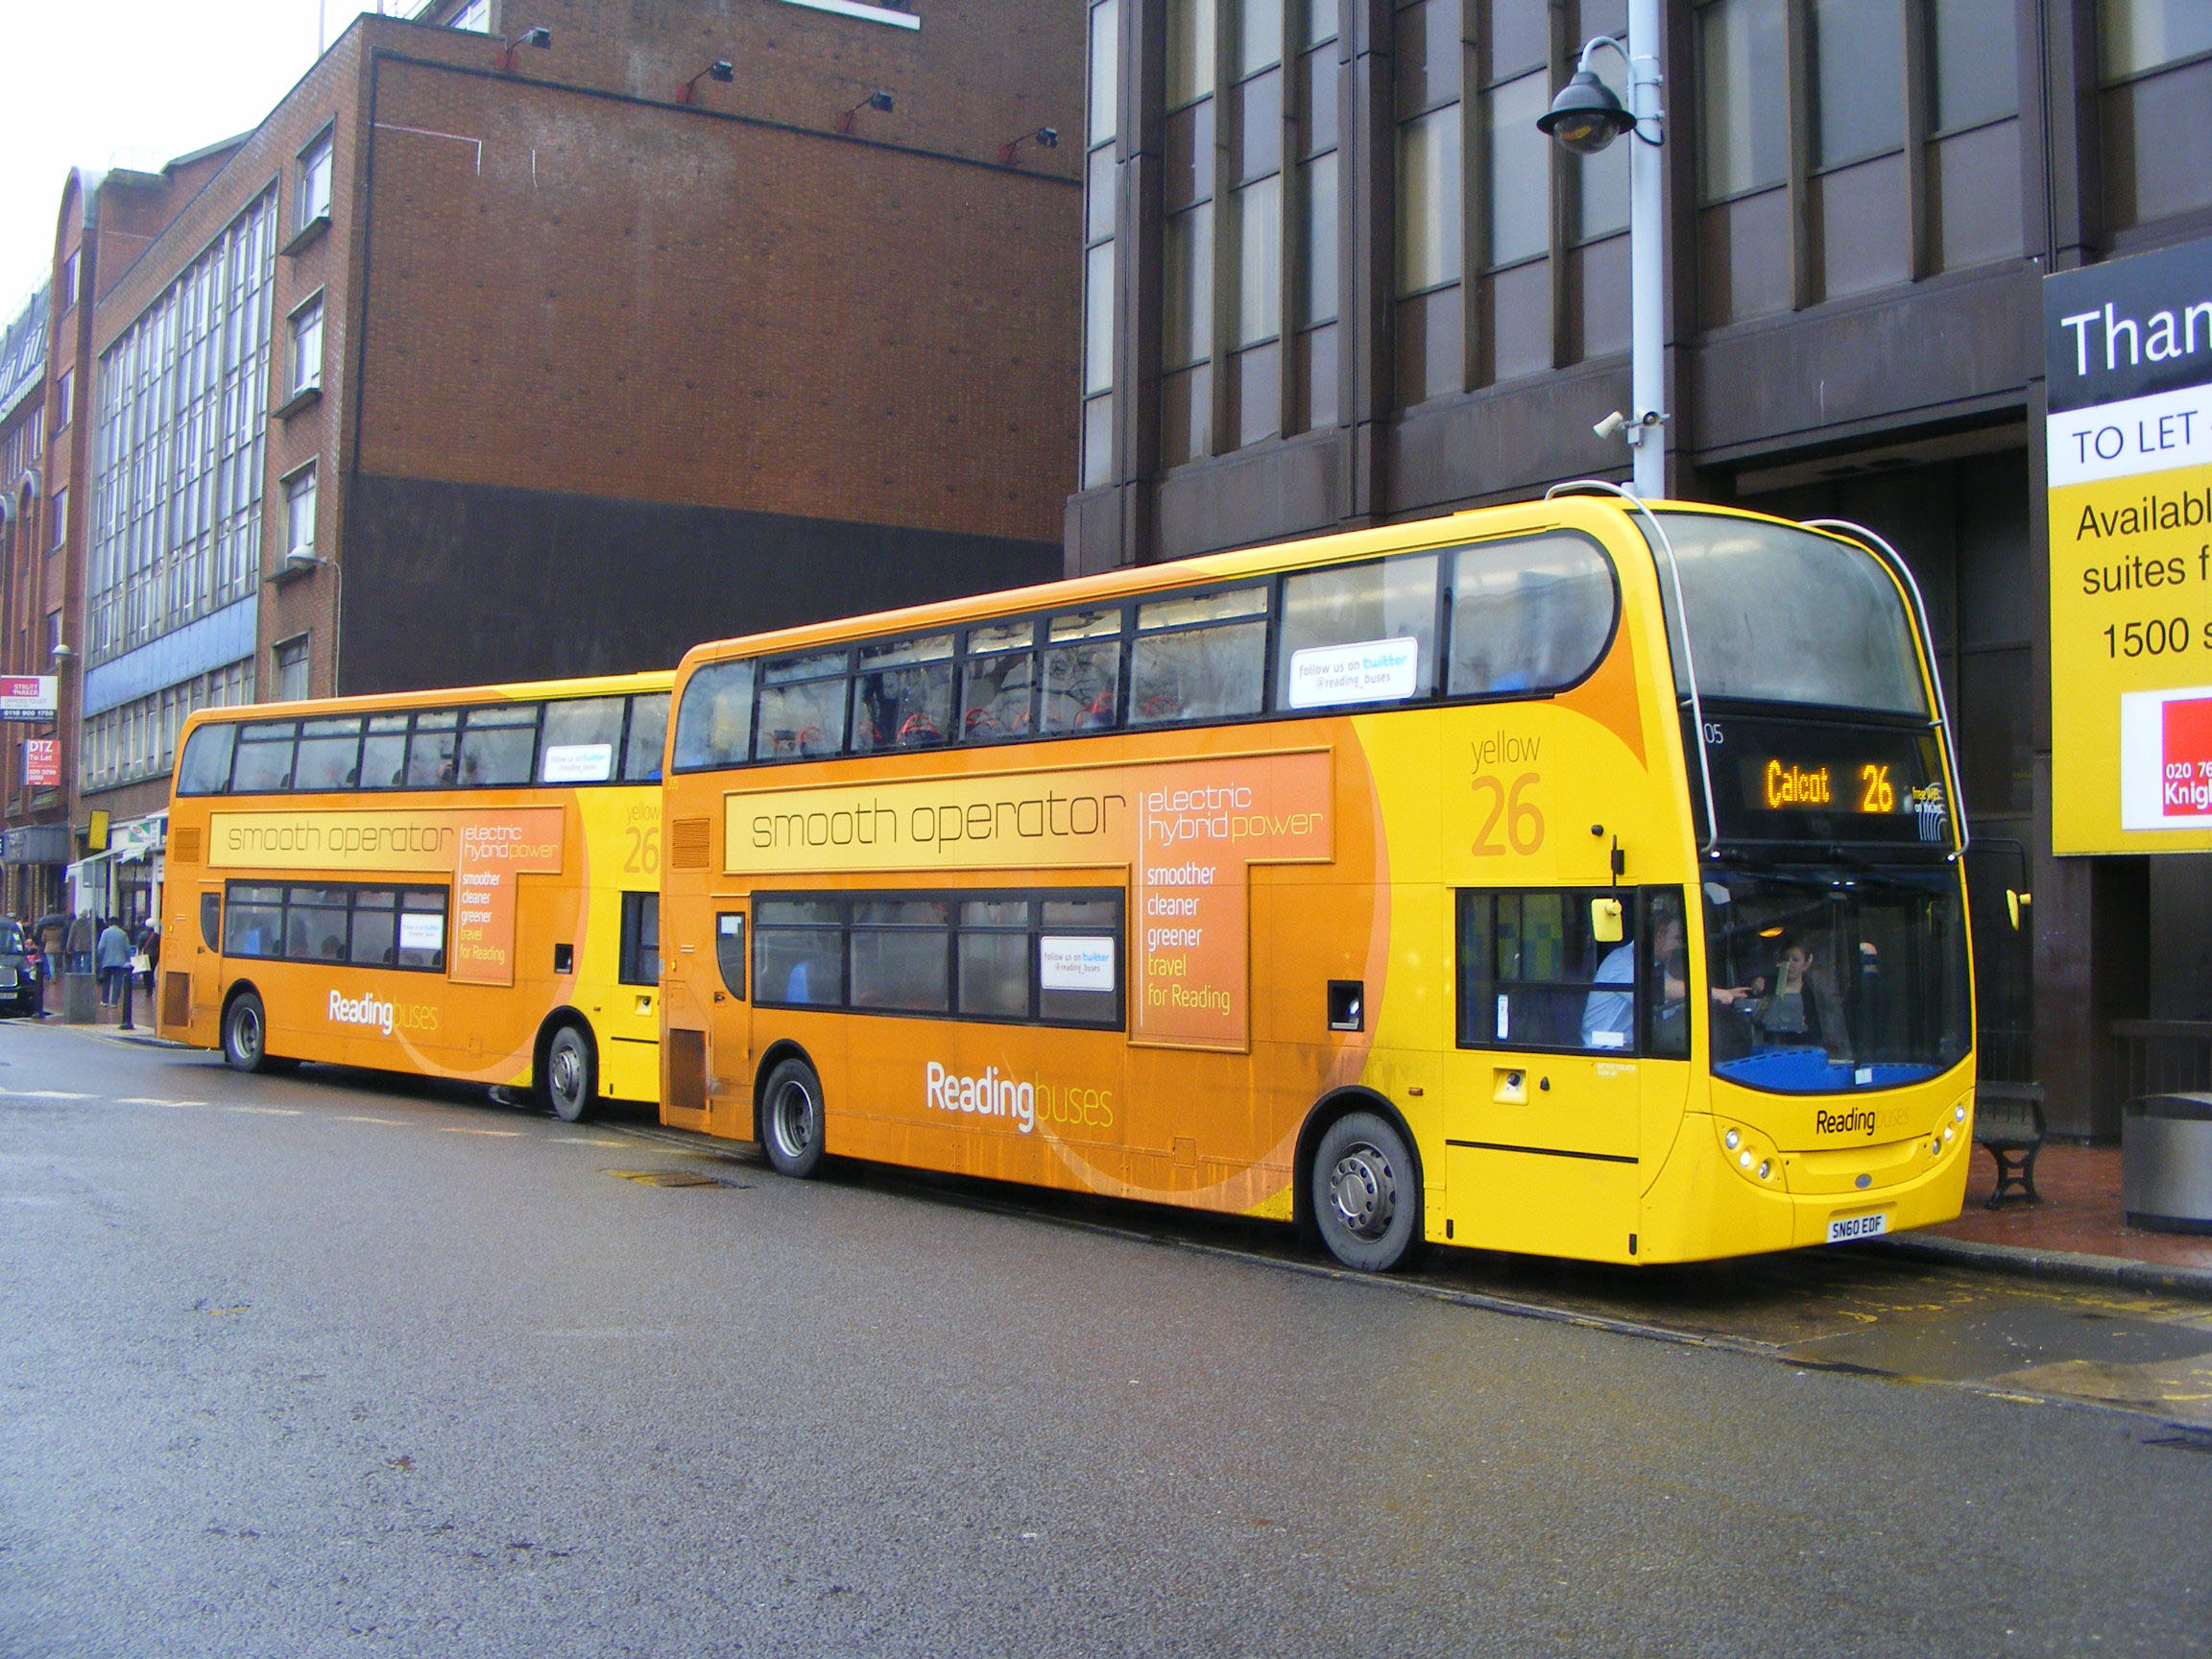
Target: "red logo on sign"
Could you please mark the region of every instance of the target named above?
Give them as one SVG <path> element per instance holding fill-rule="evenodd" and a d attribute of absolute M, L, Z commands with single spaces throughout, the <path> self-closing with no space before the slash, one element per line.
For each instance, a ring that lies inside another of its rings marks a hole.
<path fill-rule="evenodd" d="M 25 785 L 31 788 L 60 787 L 60 741 L 54 738 L 25 740 Z"/>
<path fill-rule="evenodd" d="M 2163 768 L 2162 776 L 2163 809 L 2166 816 L 2212 816 L 2212 698 L 2168 700 L 2162 707 Z"/>
<path fill-rule="evenodd" d="M 37 699 L 43 689 L 40 680 L 35 677 L 0 677 L 0 698 L 28 701 Z"/>

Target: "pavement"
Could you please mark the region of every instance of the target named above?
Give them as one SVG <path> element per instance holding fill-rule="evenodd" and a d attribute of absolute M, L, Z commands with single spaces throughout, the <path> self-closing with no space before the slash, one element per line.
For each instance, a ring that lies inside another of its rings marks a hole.
<path fill-rule="evenodd" d="M 1974 1151 L 1963 1212 L 1958 1220 L 1856 1246 L 1869 1254 L 1901 1256 L 1988 1272 L 2151 1291 L 2212 1302 L 2212 1237 L 2157 1232 L 2127 1225 L 2122 1195 L 2122 1152 L 2118 1146 L 2053 1142 L 2044 1144 L 2035 1166 L 2036 1203 L 2011 1197 L 1996 1210 L 1986 1208 L 1997 1177 L 1994 1160 L 1983 1147 Z M 121 1008 L 100 1008 L 97 1022 L 120 1038 L 155 1043 L 152 994 L 140 992 L 133 997 L 134 1030 L 121 1030 Z"/>

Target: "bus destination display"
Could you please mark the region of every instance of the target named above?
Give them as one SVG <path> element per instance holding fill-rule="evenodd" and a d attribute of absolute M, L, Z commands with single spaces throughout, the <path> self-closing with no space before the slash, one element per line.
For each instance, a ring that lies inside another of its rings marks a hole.
<path fill-rule="evenodd" d="M 1950 839 L 1949 804 L 1932 739 L 1922 733 L 1744 717 L 1707 718 L 1707 758 L 1712 770 L 1722 836 L 1729 839 L 1946 845 Z"/>

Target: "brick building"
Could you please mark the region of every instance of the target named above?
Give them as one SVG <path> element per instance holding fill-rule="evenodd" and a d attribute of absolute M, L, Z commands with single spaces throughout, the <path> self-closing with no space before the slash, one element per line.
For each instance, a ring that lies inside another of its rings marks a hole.
<path fill-rule="evenodd" d="M 48 331 L 47 292 L 38 289 L 0 332 L 0 661 L 10 664 L 34 660 L 34 641 L 44 644 L 47 620 L 44 517 L 45 384 Z M 62 790 L 45 782 L 45 759 L 56 730 L 52 724 L 8 723 L 4 727 L 0 805 L 10 828 L 0 833 L 0 909 L 35 918 L 60 905 L 59 868 L 69 856 Z"/>
<path fill-rule="evenodd" d="M 63 745 L 74 830 L 108 812 L 114 847 L 75 850 L 78 889 L 96 906 L 138 914 L 158 876 L 159 816 L 179 720 L 198 704 L 665 666 L 698 639 L 1056 574 L 1061 484 L 1073 466 L 1075 169 L 1035 135 L 1080 118 L 1081 15 L 1009 0 L 673 0 L 647 10 L 567 0 L 436 0 L 411 19 L 361 16 L 254 131 L 165 173 L 72 180 L 56 260 L 76 249 L 97 297 L 70 353 L 78 413 L 49 469 L 70 479 Z"/>
<path fill-rule="evenodd" d="M 2212 5 L 2202 0 L 1664 0 L 1670 493 L 1801 517 L 1840 516 L 1874 527 L 1909 557 L 1927 593 L 1979 851 L 1971 855 L 1984 1071 L 2046 1085 L 2056 1132 L 2114 1135 L 2142 1015 L 2194 1029 L 2200 1055 L 2212 1054 L 2212 856 L 2053 856 L 2040 280 L 2044 273 L 2212 236 Z M 1081 458 L 1063 530 L 1067 568 L 1081 572 L 1538 494 L 1562 478 L 1627 475 L 1627 451 L 1591 427 L 1628 400 L 1626 143 L 1584 160 L 1552 146 L 1534 127 L 1589 36 L 1624 32 L 1626 0 L 1090 0 Z M 2006 889 L 2033 894 L 2027 931 L 2009 926 Z"/>

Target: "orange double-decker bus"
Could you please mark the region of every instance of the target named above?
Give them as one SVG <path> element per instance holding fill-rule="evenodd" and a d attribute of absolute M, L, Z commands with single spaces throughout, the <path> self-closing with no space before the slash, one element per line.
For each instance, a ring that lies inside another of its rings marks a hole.
<path fill-rule="evenodd" d="M 586 1118 L 601 1097 L 649 1103 L 657 1094 L 661 773 L 671 677 L 666 673 L 201 710 L 186 723 L 172 792 L 158 1031 L 179 1042 L 219 1047 L 235 1069 L 320 1061 L 535 1090 L 564 1119 Z"/>
<path fill-rule="evenodd" d="M 1635 503 L 1599 487 L 1545 500 L 698 647 L 678 669 L 665 789 L 661 1113 L 666 1123 L 760 1142 L 778 1170 L 804 1177 L 831 1154 L 1309 1223 L 1345 1263 L 1386 1269 L 1423 1239 L 1624 1262 L 1672 1262 L 1863 1238 L 1957 1214 L 1971 1143 L 1973 1019 L 1957 782 L 1919 602 L 1905 565 L 1872 537 L 1700 506 Z"/>

